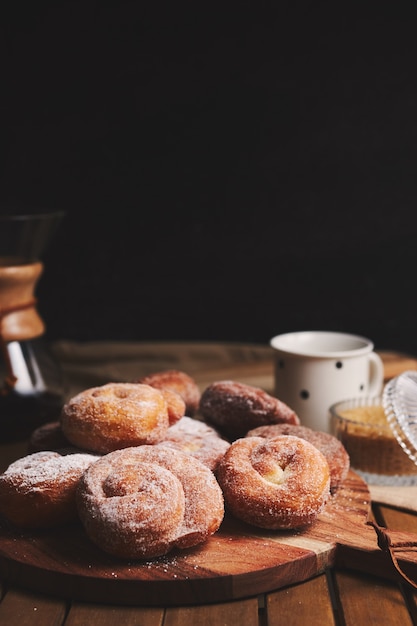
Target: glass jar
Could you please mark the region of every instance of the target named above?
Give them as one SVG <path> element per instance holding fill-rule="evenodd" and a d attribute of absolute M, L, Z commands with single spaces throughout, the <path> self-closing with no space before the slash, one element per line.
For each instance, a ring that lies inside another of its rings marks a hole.
<path fill-rule="evenodd" d="M 393 426 L 390 422 L 388 411 L 384 401 L 384 396 L 356 398 L 339 402 L 330 407 L 330 415 L 333 434 L 342 442 L 349 455 L 352 469 L 364 478 L 369 484 L 380 485 L 412 485 L 417 484 L 417 464 L 400 442 Z"/>

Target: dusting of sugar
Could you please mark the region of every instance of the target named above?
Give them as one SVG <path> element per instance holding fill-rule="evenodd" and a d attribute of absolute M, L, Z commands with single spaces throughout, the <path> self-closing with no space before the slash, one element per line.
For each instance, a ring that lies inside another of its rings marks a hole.
<path fill-rule="evenodd" d="M 61 425 L 64 435 L 72 444 L 101 453 L 107 453 L 113 450 L 143 444 L 154 444 L 162 438 L 169 426 L 169 417 L 168 404 L 162 392 L 148 385 L 133 383 L 107 383 L 109 384 L 85 390 L 72 398 L 63 408 L 61 416 Z"/>
<path fill-rule="evenodd" d="M 261 426 L 249 431 L 246 436 L 257 436 L 267 438 L 272 438 L 283 435 L 290 435 L 299 437 L 311 443 L 323 453 L 329 465 L 331 484 L 330 483 L 331 491 L 334 493 L 347 476 L 350 466 L 350 461 L 349 456 L 341 441 L 330 433 L 315 431 L 307 427 L 301 425 L 287 424 L 268 424 L 270 425 Z"/>
<path fill-rule="evenodd" d="M 26 492 L 48 488 L 52 485 L 58 488 L 61 482 L 65 482 L 71 477 L 80 476 L 93 462 L 97 461 L 97 456 L 86 453 L 77 453 L 61 455 L 59 453 L 50 451 L 43 451 L 28 455 L 17 460 L 10 465 L 0 477 L 0 483 L 5 482 L 15 485 L 16 489 L 22 492 Z"/>
<path fill-rule="evenodd" d="M 202 462 L 213 471 L 216 469 L 219 462 L 231 444 L 222 438 L 215 429 L 198 420 L 184 416 L 182 419 L 173 426 L 169 428 L 164 438 L 158 445 L 169 447 L 185 452 L 193 456 Z"/>
<path fill-rule="evenodd" d="M 330 494 L 329 470 L 327 462 L 322 454 L 310 443 L 295 437 L 278 437 L 269 441 L 258 437 L 249 437 L 234 442 L 219 465 L 218 478 L 224 494 L 226 505 L 234 515 L 256 526 L 267 528 L 295 528 L 312 522 L 323 508 Z M 284 482 L 269 482 L 268 477 L 274 468 L 276 464 L 287 473 Z"/>
<path fill-rule="evenodd" d="M 202 436 L 207 435 L 215 435 L 219 436 L 217 431 L 206 423 L 196 419 L 184 416 L 175 424 L 168 429 L 167 435 L 174 433 L 194 434 Z"/>
<path fill-rule="evenodd" d="M 182 548 L 200 543 L 218 529 L 223 518 L 224 508 L 222 492 L 212 472 L 200 462 L 185 453 L 156 446 L 140 446 L 116 451 L 101 458 L 84 473 L 79 490 L 79 505 L 80 517 L 93 541 L 98 539 L 102 548 L 116 554 L 133 558 L 161 555 L 176 546 Z"/>

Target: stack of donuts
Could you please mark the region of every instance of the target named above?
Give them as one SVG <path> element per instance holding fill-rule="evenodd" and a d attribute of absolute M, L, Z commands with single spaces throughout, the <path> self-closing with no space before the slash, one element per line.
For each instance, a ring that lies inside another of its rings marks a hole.
<path fill-rule="evenodd" d="M 168 370 L 154 373 L 130 382 L 112 382 L 80 392 L 64 405 L 59 421 L 42 426 L 32 434 L 27 455 L 11 464 L 0 477 L 0 516 L 5 523 L 19 529 L 37 529 L 72 523 L 81 523 L 89 539 L 108 554 L 125 559 L 150 559 L 203 543 L 219 529 L 226 512 L 246 523 L 265 529 L 298 529 L 313 523 L 327 502 L 337 490 L 349 472 L 349 458 L 343 446 L 334 436 L 304 428 L 294 410 L 259 388 L 228 380 L 214 382 L 201 392 L 194 379 L 185 372 Z"/>

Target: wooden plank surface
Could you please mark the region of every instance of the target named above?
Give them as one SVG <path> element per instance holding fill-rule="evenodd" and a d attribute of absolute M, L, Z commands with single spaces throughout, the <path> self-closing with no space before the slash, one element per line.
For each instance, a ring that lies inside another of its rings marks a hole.
<path fill-rule="evenodd" d="M 48 624 L 60 624 L 64 622 L 66 611 L 66 602 L 46 596 L 39 596 L 29 591 L 18 589 L 13 589 L 8 591 L 4 598 L 0 604 L 0 626 L 44 626 Z"/>
<path fill-rule="evenodd" d="M 413 623 L 402 596 L 401 589 L 381 579 L 369 578 L 356 573 L 335 571 L 338 599 L 342 598 L 340 606 L 340 612 L 345 626 L 357 626 L 361 624 L 373 624 L 395 626 L 411 626 Z"/>
<path fill-rule="evenodd" d="M 333 626 L 335 622 L 332 604 L 325 574 L 322 574 L 314 578 L 301 584 L 289 586 L 284 589 L 268 594 L 266 604 L 266 608 L 268 619 L 268 626 L 298 626 L 301 624 L 307 624 L 310 626 Z"/>
<path fill-rule="evenodd" d="M 220 626 L 258 626 L 258 602 L 256 598 L 252 598 L 238 602 L 226 602 L 219 604 L 214 604 L 203 606 L 181 607 L 170 608 L 166 610 L 163 626 L 194 626 L 197 624 L 200 626 L 222 625 Z"/>
<path fill-rule="evenodd" d="M 162 626 L 164 618 L 164 609 L 119 606 L 72 602 L 65 622 L 65 626 L 85 626 L 90 623 L 93 626 L 114 626 L 120 624 L 124 626 L 138 626 L 138 624 L 146 624 L 146 626 Z"/>

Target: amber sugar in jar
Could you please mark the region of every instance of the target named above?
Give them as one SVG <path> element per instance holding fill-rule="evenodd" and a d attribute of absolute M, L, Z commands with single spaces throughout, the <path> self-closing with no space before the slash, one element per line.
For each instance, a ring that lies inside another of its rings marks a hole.
<path fill-rule="evenodd" d="M 410 458 L 401 446 L 392 430 L 383 407 L 381 397 L 371 398 L 366 397 L 339 402 L 330 408 L 330 414 L 333 433 L 343 444 L 349 454 L 351 467 L 355 471 L 371 484 L 417 484 L 417 466 Z"/>

